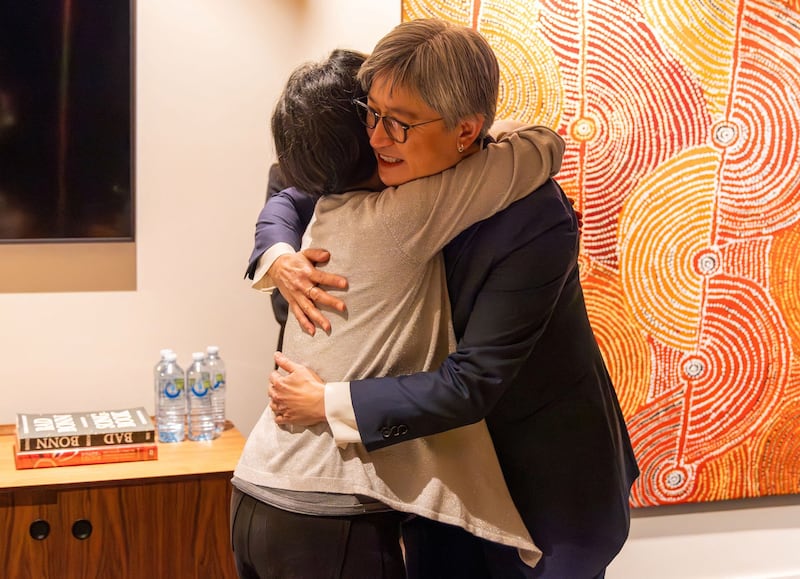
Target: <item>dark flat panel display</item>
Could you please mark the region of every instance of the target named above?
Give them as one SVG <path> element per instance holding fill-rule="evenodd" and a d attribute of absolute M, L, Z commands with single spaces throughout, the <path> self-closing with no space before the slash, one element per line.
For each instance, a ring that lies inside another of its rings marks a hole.
<path fill-rule="evenodd" d="M 133 3 L 129 0 L 0 0 L 0 242 L 115 240 L 133 240 L 134 236 L 133 33 Z"/>

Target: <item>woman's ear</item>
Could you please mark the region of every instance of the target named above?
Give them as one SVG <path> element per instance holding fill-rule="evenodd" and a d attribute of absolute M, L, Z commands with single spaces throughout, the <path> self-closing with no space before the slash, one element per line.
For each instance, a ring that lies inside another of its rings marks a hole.
<path fill-rule="evenodd" d="M 482 131 L 485 118 L 483 114 L 475 114 L 464 118 L 459 123 L 459 144 L 466 148 L 472 145 L 479 137 Z"/>

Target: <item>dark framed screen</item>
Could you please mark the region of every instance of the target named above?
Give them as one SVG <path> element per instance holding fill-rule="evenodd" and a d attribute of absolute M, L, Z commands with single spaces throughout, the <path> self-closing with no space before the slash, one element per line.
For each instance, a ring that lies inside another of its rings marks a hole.
<path fill-rule="evenodd" d="M 0 0 L 0 242 L 115 240 L 134 240 L 134 133 L 133 128 L 134 62 L 133 1 L 127 0 Z"/>

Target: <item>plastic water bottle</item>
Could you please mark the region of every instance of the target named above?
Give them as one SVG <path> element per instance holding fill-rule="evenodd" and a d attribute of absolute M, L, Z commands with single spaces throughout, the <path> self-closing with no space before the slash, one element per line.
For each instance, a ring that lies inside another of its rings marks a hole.
<path fill-rule="evenodd" d="M 226 372 L 224 363 L 219 354 L 219 348 L 216 346 L 207 346 L 206 364 L 209 372 L 212 391 L 212 406 L 216 433 L 219 435 L 224 431 L 226 415 L 225 408 L 226 386 Z"/>
<path fill-rule="evenodd" d="M 188 433 L 189 439 L 196 441 L 210 440 L 216 437 L 213 414 L 210 376 L 204 360 L 205 356 L 203 352 L 196 352 L 192 354 L 193 361 L 186 372 L 186 381 L 188 405 L 188 422 L 189 426 Z"/>
<path fill-rule="evenodd" d="M 166 360 L 166 355 L 173 351 L 170 349 L 161 349 L 160 352 L 160 357 L 159 362 L 155 365 L 154 370 L 154 390 L 156 406 L 156 415 L 158 410 L 159 390 L 159 378 L 165 364 Z"/>
<path fill-rule="evenodd" d="M 185 437 L 185 428 L 187 413 L 185 382 L 183 369 L 177 363 L 177 355 L 171 351 L 167 351 L 164 355 L 164 362 L 157 365 L 157 380 L 156 419 L 159 441 L 167 443 L 183 441 Z"/>

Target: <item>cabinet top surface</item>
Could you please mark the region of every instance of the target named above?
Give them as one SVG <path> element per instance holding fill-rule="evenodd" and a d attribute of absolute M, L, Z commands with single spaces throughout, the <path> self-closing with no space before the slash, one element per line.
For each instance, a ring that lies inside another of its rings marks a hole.
<path fill-rule="evenodd" d="M 208 442 L 185 441 L 178 443 L 158 444 L 158 456 L 156 460 L 116 463 L 17 470 L 14 463 L 14 428 L 1 427 L 0 432 L 0 491 L 31 487 L 53 487 L 73 485 L 97 484 L 118 481 L 200 476 L 218 473 L 232 473 L 240 457 L 245 441 L 241 433 L 234 428 L 226 429 L 218 439 Z"/>

